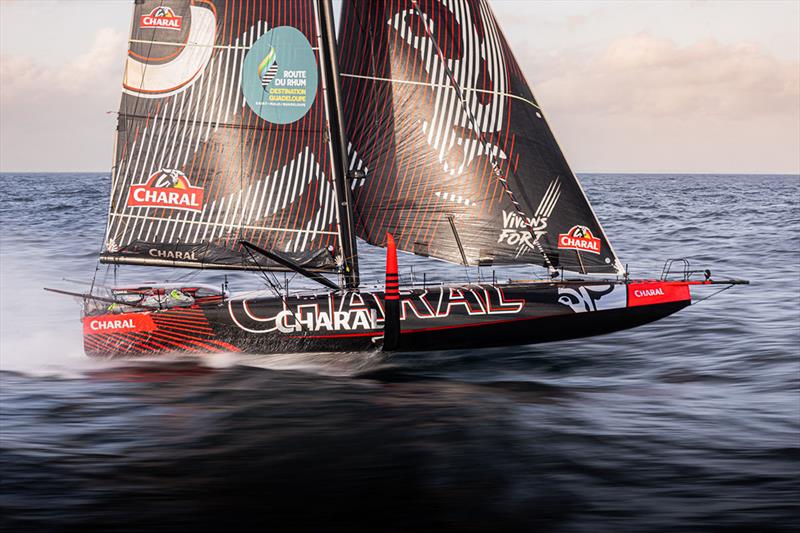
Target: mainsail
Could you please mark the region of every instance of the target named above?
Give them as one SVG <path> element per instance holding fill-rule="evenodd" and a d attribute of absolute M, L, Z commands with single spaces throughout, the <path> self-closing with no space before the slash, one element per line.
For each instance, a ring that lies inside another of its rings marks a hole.
<path fill-rule="evenodd" d="M 486 0 L 378 0 L 366 2 L 344 0 L 339 42 L 346 130 L 350 143 L 350 168 L 366 172 L 366 176 L 351 183 L 354 195 L 357 234 L 372 244 L 384 245 L 386 232 L 393 233 L 399 249 L 469 265 L 497 263 L 530 263 L 586 273 L 620 273 L 621 266 L 577 180 L 566 161 L 508 45 Z"/>
<path fill-rule="evenodd" d="M 261 258 L 257 260 L 238 242 L 244 240 L 273 251 L 308 269 L 333 270 L 356 259 L 353 251 L 345 247 L 349 238 L 341 235 L 347 212 L 341 208 L 344 185 L 337 187 L 335 132 L 331 131 L 331 104 L 326 78 L 330 70 L 323 36 L 325 24 L 317 0 L 290 0 L 229 2 L 224 0 L 147 0 L 136 2 L 120 105 L 107 230 L 101 260 L 105 262 L 195 267 L 252 269 L 277 266 Z"/>

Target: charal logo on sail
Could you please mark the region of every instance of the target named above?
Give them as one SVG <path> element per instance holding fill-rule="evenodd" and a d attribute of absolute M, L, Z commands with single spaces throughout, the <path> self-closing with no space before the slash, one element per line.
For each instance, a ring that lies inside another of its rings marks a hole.
<path fill-rule="evenodd" d="M 140 16 L 140 29 L 151 29 L 153 28 L 160 29 L 181 30 L 183 17 L 176 15 L 173 9 L 167 6 L 161 6 L 154 8 L 149 14 Z"/>
<path fill-rule="evenodd" d="M 187 176 L 181 171 L 174 169 L 160 169 L 151 175 L 144 184 L 131 185 L 128 196 L 128 207 L 156 207 L 197 211 L 202 211 L 204 191 L 203 187 L 196 187 L 192 186 Z"/>
<path fill-rule="evenodd" d="M 559 234 L 558 245 L 558 249 L 572 249 L 596 254 L 600 254 L 601 242 L 599 238 L 595 238 L 587 226 L 577 225 L 571 228 L 567 234 Z"/>

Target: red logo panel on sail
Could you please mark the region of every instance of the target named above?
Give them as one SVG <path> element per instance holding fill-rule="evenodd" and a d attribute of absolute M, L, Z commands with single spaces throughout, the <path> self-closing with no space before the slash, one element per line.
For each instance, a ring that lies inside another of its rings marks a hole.
<path fill-rule="evenodd" d="M 599 238 L 595 238 L 587 226 L 577 225 L 571 228 L 567 234 L 559 234 L 558 245 L 558 249 L 573 249 L 592 253 L 596 254 L 600 254 L 601 242 Z"/>
<path fill-rule="evenodd" d="M 140 29 L 153 28 L 162 29 L 181 30 L 182 24 L 182 16 L 177 16 L 171 7 L 164 6 L 155 7 L 149 14 L 140 16 Z"/>
<path fill-rule="evenodd" d="M 628 307 L 632 307 L 689 300 L 692 299 L 688 285 L 680 283 L 632 283 L 628 285 Z"/>
<path fill-rule="evenodd" d="M 83 329 L 84 335 L 90 335 L 114 333 L 135 332 L 147 332 L 155 330 L 157 327 L 149 313 L 124 313 L 120 314 L 113 314 L 94 317 L 84 317 L 83 322 Z"/>
<path fill-rule="evenodd" d="M 160 169 L 149 177 L 146 183 L 133 185 L 130 188 L 127 201 L 128 207 L 156 207 L 197 211 L 202 211 L 204 191 L 203 187 L 193 187 L 185 174 L 179 170 L 169 169 Z"/>

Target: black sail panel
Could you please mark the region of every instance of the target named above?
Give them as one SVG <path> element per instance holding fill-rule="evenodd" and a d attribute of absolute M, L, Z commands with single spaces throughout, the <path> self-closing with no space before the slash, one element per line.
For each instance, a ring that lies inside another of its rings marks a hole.
<path fill-rule="evenodd" d="M 340 54 L 347 132 L 350 143 L 351 167 L 367 174 L 352 181 L 358 235 L 373 244 L 384 245 L 386 231 L 391 232 L 402 250 L 461 263 L 464 257 L 469 264 L 504 263 L 530 263 L 588 273 L 620 273 L 620 264 L 580 186 L 565 159 L 488 5 L 485 0 L 403 0 L 366 2 L 344 1 L 340 38 Z"/>
<path fill-rule="evenodd" d="M 101 261 L 108 262 L 224 268 L 258 268 L 257 261 L 238 242 L 243 239 L 280 254 L 310 269 L 335 269 L 339 249 L 339 222 L 321 75 L 317 3 L 309 0 L 242 1 L 208 0 L 146 0 L 135 5 L 131 37 L 123 82 L 107 230 Z"/>

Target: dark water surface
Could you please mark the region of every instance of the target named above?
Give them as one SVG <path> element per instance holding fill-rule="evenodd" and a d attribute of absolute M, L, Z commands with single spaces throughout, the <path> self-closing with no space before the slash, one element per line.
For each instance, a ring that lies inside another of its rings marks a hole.
<path fill-rule="evenodd" d="M 752 279 L 753 285 L 735 288 L 652 325 L 603 337 L 508 349 L 406 354 L 290 354 L 254 357 L 222 355 L 202 359 L 174 357 L 165 361 L 92 361 L 82 355 L 78 306 L 72 299 L 41 292 L 42 286 L 81 287 L 62 280 L 91 278 L 103 230 L 108 178 L 104 175 L 5 175 L 0 176 L 0 258 L 2 289 L 0 363 L 0 522 L 7 531 L 107 530 L 118 531 L 229 529 L 245 521 L 253 529 L 324 531 L 345 526 L 376 530 L 532 531 L 679 530 L 795 530 L 800 524 L 800 180 L 797 176 L 586 175 L 582 181 L 614 245 L 635 276 L 658 276 L 663 258 L 684 257 L 715 272 Z M 464 280 L 464 270 L 400 254 L 401 270 L 412 265 L 440 279 Z M 188 273 L 130 267 L 119 270 L 120 279 L 159 281 Z M 368 281 L 380 278 L 383 253 L 360 243 Z M 234 290 L 258 287 L 256 276 L 240 275 L 231 280 Z M 200 273 L 194 278 L 220 283 L 214 273 Z"/>

